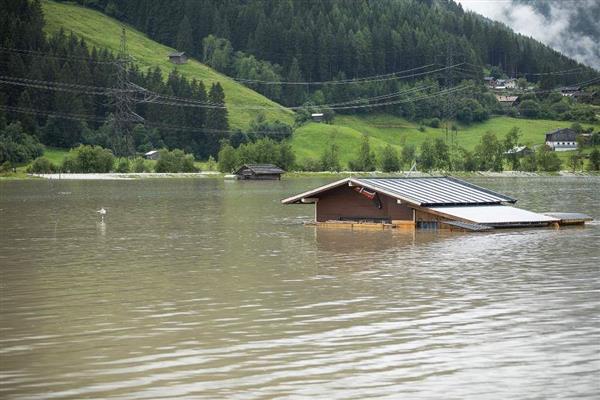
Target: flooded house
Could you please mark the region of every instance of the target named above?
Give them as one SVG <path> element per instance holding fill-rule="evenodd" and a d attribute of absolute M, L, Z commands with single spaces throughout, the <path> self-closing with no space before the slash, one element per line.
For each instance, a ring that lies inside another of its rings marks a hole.
<path fill-rule="evenodd" d="M 239 168 L 234 173 L 237 179 L 246 180 L 280 180 L 282 175 L 285 171 L 277 166 L 272 164 L 245 164 Z"/>
<path fill-rule="evenodd" d="M 581 224 L 592 219 L 586 215 L 566 213 L 552 215 L 536 213 L 515 207 L 516 199 L 452 177 L 421 177 L 417 178 L 347 178 L 324 185 L 282 200 L 282 204 L 315 204 L 315 224 L 320 225 L 359 228 L 398 228 L 402 227 L 432 229 L 448 228 L 454 230 L 479 231 L 511 227 L 542 227 L 554 225 Z"/>

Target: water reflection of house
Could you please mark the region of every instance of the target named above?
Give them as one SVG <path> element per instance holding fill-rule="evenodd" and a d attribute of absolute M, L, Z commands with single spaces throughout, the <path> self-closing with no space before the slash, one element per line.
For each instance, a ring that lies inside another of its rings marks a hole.
<path fill-rule="evenodd" d="M 546 145 L 556 151 L 562 151 L 573 150 L 577 149 L 578 145 L 576 139 L 578 134 L 573 130 L 569 128 L 562 128 L 549 132 L 545 134 L 545 141 Z"/>
<path fill-rule="evenodd" d="M 234 173 L 238 179 L 247 180 L 280 180 L 282 175 L 285 171 L 277 166 L 270 164 L 246 164 L 241 167 Z"/>
<path fill-rule="evenodd" d="M 517 208 L 507 204 L 514 204 L 517 200 L 512 198 L 452 177 L 429 177 L 425 178 L 346 178 L 282 200 L 282 204 L 315 204 L 315 224 L 329 227 L 368 228 L 382 229 L 403 227 L 432 229 L 445 228 L 474 231 L 505 227 L 546 226 L 553 224 L 565 224 L 575 220 L 564 213 L 558 218 Z"/>

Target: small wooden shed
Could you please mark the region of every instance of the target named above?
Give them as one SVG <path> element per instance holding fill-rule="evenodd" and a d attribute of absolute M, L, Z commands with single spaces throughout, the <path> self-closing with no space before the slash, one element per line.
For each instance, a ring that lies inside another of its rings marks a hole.
<path fill-rule="evenodd" d="M 281 175 L 286 171 L 272 164 L 245 164 L 233 173 L 237 176 L 237 179 L 246 180 L 281 180 Z"/>
<path fill-rule="evenodd" d="M 188 59 L 185 53 L 186 52 L 174 52 L 170 54 L 169 53 L 168 59 L 169 57 L 169 61 L 175 64 L 183 64 L 187 63 Z"/>

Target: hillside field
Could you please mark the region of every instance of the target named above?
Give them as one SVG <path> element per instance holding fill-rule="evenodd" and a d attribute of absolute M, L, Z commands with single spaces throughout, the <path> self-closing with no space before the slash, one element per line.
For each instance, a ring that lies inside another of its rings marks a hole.
<path fill-rule="evenodd" d="M 335 117 L 334 123 L 330 125 L 322 123 L 309 123 L 297 129 L 292 140 L 292 146 L 299 161 L 308 158 L 318 159 L 325 148 L 333 141 L 337 143 L 340 149 L 340 159 L 343 165 L 356 156 L 363 133 L 369 136 L 371 147 L 377 152 L 388 143 L 400 150 L 405 143 L 413 144 L 418 147 L 426 138 L 446 137 L 445 129 L 426 127 L 425 132 L 418 131 L 419 124 L 385 114 L 377 115 L 353 116 L 339 115 Z M 501 140 L 512 127 L 518 127 L 522 134 L 520 142 L 529 145 L 543 144 L 546 132 L 558 128 L 569 127 L 573 122 L 564 121 L 521 119 L 501 116 L 492 118 L 484 122 L 465 126 L 460 124 L 457 134 L 453 136 L 457 144 L 469 150 L 473 150 L 483 134 L 489 131 L 494 133 Z M 600 124 L 581 124 L 585 127 L 593 126 L 596 130 L 600 129 Z M 448 142 L 452 140 L 453 135 L 449 131 Z"/>
<path fill-rule="evenodd" d="M 186 64 L 176 66 L 168 61 L 167 56 L 176 49 L 159 44 L 131 27 L 127 26 L 127 43 L 130 55 L 134 58 L 134 62 L 142 68 L 149 68 L 160 67 L 165 78 L 174 67 L 189 79 L 195 78 L 204 82 L 208 90 L 213 82 L 219 81 L 224 88 L 229 114 L 230 127 L 242 129 L 247 128 L 256 115 L 256 110 L 243 109 L 237 108 L 246 106 L 269 107 L 264 113 L 268 120 L 278 120 L 291 124 L 293 120 L 293 112 L 208 67 L 193 59 Z M 73 4 L 59 3 L 46 0 L 42 3 L 46 24 L 45 28 L 48 33 L 54 33 L 63 28 L 67 34 L 72 32 L 79 37 L 84 39 L 91 45 L 117 52 L 120 45 L 121 23 L 99 12 Z"/>
<path fill-rule="evenodd" d="M 296 129 L 291 141 L 293 149 L 300 163 L 309 158 L 318 159 L 326 147 L 333 141 L 340 147 L 340 158 L 343 165 L 356 156 L 363 134 L 368 135 L 373 149 L 377 152 L 389 143 L 399 150 L 407 143 L 418 146 L 427 138 L 446 137 L 445 129 L 426 127 L 425 133 L 418 130 L 420 124 L 386 114 L 361 114 L 357 115 L 337 115 L 333 124 L 309 123 Z M 224 87 L 229 113 L 230 126 L 234 129 L 247 129 L 258 111 L 236 107 L 254 106 L 271 108 L 264 111 L 265 117 L 271 121 L 278 120 L 292 125 L 295 113 L 191 58 L 189 63 L 175 67 L 188 78 L 203 80 L 207 86 L 218 80 Z M 121 23 L 105 14 L 73 4 L 61 3 L 45 0 L 42 3 L 45 15 L 47 32 L 52 33 L 62 29 L 84 39 L 91 45 L 117 51 L 120 43 Z M 448 142 L 452 140 L 469 150 L 473 150 L 483 134 L 491 130 L 501 140 L 511 128 L 517 126 L 521 131 L 521 143 L 531 145 L 543 144 L 545 132 L 572 125 L 569 121 L 534 120 L 503 117 L 494 117 L 483 123 L 460 126 L 456 135 L 449 133 Z M 131 27 L 127 27 L 128 48 L 136 63 L 143 68 L 160 67 L 165 75 L 176 66 L 167 61 L 167 55 L 175 49 L 157 43 Z M 51 149 L 46 152 L 54 162 L 60 162 L 67 152 L 56 149 Z M 584 128 L 593 125 L 596 130 L 600 130 L 600 124 L 583 124 Z"/>

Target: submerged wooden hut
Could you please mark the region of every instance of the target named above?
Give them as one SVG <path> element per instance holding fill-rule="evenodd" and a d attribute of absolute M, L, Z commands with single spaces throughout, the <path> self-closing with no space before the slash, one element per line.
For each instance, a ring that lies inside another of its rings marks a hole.
<path fill-rule="evenodd" d="M 572 223 L 576 219 L 569 217 L 573 214 L 561 213 L 562 217 L 540 214 L 521 209 L 513 206 L 517 200 L 513 198 L 452 177 L 426 177 L 424 178 L 346 178 L 308 191 L 282 200 L 282 204 L 315 204 L 315 223 L 322 224 L 348 226 L 398 227 L 403 226 L 430 229 L 445 228 L 474 231 L 505 227 L 521 227 L 544 226 Z M 577 222 L 583 223 L 592 219 L 577 213 Z"/>
<path fill-rule="evenodd" d="M 238 179 L 247 180 L 281 180 L 281 175 L 286 171 L 272 164 L 245 164 L 236 171 L 234 173 Z"/>

